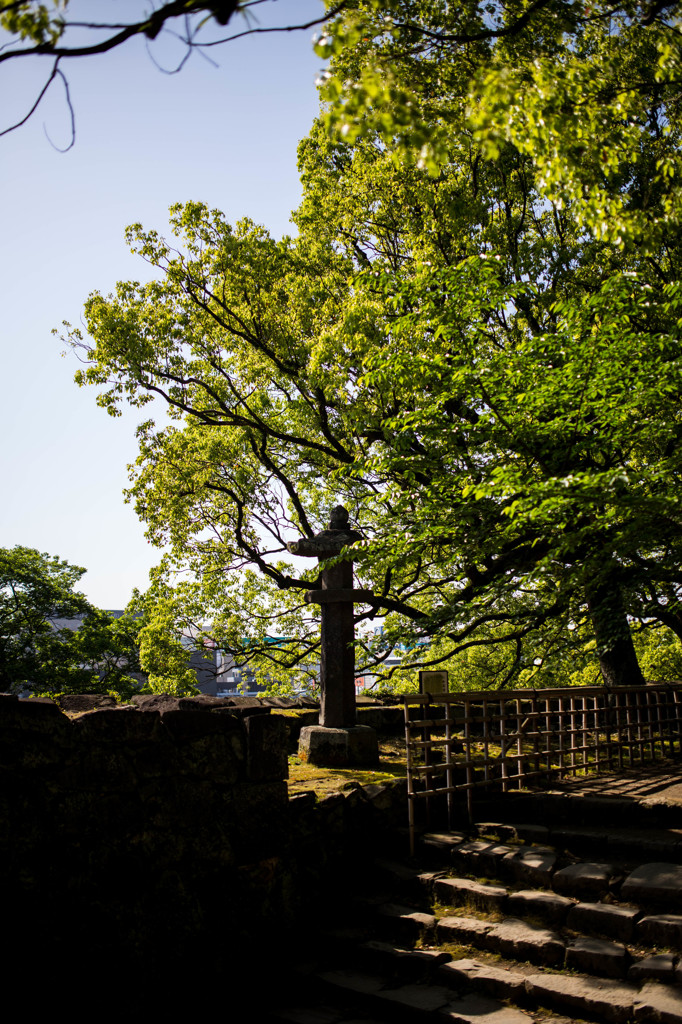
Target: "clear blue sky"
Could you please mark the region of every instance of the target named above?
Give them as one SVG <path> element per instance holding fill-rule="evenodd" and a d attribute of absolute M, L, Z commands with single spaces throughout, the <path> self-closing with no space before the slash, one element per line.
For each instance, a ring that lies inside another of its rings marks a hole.
<path fill-rule="evenodd" d="M 218 69 L 194 54 L 182 72 L 171 77 L 156 70 L 140 38 L 109 54 L 71 61 L 67 68 L 77 123 L 76 145 L 67 153 L 58 153 L 45 138 L 43 124 L 59 146 L 69 142 L 68 115 L 58 88 L 26 127 L 0 139 L 1 225 L 0 276 L 2 318 L 0 328 L 2 457 L 0 499 L 0 548 L 22 543 L 88 568 L 80 587 L 100 607 L 124 607 L 133 587 L 145 588 L 148 570 L 159 555 L 144 538 L 144 527 L 121 496 L 127 481 L 127 466 L 135 457 L 136 412 L 114 420 L 96 406 L 94 388 L 80 389 L 72 382 L 78 362 L 50 332 L 64 320 L 79 324 L 83 302 L 91 290 L 110 291 L 119 279 L 146 279 L 147 265 L 128 252 L 123 238 L 124 226 L 135 221 L 165 231 L 169 204 L 196 198 L 224 211 L 230 221 L 248 215 L 278 236 L 291 230 L 288 217 L 300 198 L 295 149 L 319 110 L 315 82 L 321 61 L 312 53 L 311 31 L 244 38 L 212 51 Z M 3 119 L 30 96 L 44 76 L 44 65 L 9 61 L 0 67 Z M 274 24 L 288 24 L 320 15 L 320 0 L 278 0 L 267 18 Z M 117 20 L 141 3 L 85 0 L 78 6 L 99 16 L 114 7 Z M 173 57 L 162 40 L 154 46 L 159 60 Z"/>

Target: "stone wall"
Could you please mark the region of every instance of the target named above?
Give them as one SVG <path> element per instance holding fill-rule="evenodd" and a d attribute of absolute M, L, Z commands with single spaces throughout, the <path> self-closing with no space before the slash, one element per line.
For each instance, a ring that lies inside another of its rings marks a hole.
<path fill-rule="evenodd" d="M 212 698 L 184 699 L 151 698 L 129 707 L 103 707 L 70 717 L 51 701 L 25 700 L 0 696 L 0 904 L 2 908 L 3 964 L 10 975 L 34 964 L 43 972 L 52 966 L 61 975 L 77 964 L 79 974 L 100 970 L 162 972 L 207 970 L 214 976 L 225 970 L 247 972 L 262 952 L 263 936 L 284 947 L 294 935 L 306 931 L 308 915 L 332 883 L 339 894 L 348 864 L 357 865 L 360 848 L 369 856 L 373 839 L 404 817 L 404 787 L 354 787 L 318 803 L 312 793 L 288 800 L 286 787 L 288 724 L 284 717 L 255 702 L 233 707 Z"/>
<path fill-rule="evenodd" d="M 206 942 L 205 958 L 232 954 L 236 932 L 247 930 L 233 921 L 254 898 L 251 890 L 263 889 L 264 899 L 279 900 L 275 868 L 289 837 L 284 722 L 267 714 L 240 715 L 229 709 L 178 707 L 144 712 L 135 707 L 100 709 L 70 719 L 53 703 L 0 697 L 0 858 L 3 866 L 0 895 L 5 931 L 9 923 L 23 937 L 22 946 L 32 950 L 38 936 L 48 937 L 51 954 L 68 949 L 71 956 L 125 958 L 161 962 L 184 956 Z M 257 927 L 258 899 L 248 919 Z"/>

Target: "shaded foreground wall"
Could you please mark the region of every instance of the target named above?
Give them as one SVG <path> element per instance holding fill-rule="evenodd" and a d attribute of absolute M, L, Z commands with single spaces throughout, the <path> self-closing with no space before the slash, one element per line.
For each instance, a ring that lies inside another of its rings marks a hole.
<path fill-rule="evenodd" d="M 333 881 L 336 899 L 370 850 L 373 839 L 404 816 L 404 787 L 357 787 L 317 803 L 311 793 L 287 800 L 287 721 L 263 708 L 235 708 L 175 700 L 149 711 L 136 707 L 99 709 L 70 720 L 55 704 L 0 696 L 0 895 L 4 967 L 10 972 L 32 968 L 76 971 L 82 978 L 90 970 L 173 972 L 198 968 L 233 975 L 261 960 L 265 947 L 282 950 L 308 927 L 309 915 Z"/>

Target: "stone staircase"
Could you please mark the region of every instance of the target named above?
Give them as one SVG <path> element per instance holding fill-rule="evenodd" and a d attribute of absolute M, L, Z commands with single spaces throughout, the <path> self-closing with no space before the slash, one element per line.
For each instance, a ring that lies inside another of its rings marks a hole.
<path fill-rule="evenodd" d="M 452 1024 L 561 1024 L 582 1020 L 618 1024 L 682 1024 L 682 807 L 679 822 L 668 816 L 661 828 L 650 817 L 640 821 L 631 805 L 628 819 L 609 826 L 603 812 L 601 822 L 566 826 L 564 801 L 558 821 L 535 822 L 485 821 L 463 832 L 424 832 L 414 860 L 378 859 L 365 870 L 365 885 L 345 914 L 339 912 L 334 926 L 325 929 L 289 978 L 288 991 L 281 992 L 271 1020 L 305 1024 L 348 1024 L 355 1021 L 448 1021 Z"/>

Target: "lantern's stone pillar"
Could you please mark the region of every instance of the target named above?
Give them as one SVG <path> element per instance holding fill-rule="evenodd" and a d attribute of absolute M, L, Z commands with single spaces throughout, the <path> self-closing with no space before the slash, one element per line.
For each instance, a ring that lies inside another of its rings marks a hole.
<path fill-rule="evenodd" d="M 331 728 L 350 728 L 356 725 L 354 629 L 352 600 L 333 600 L 340 590 L 347 592 L 353 588 L 353 577 L 352 562 L 347 561 L 322 571 L 321 630 L 320 675 L 323 682 L 321 697 L 320 725 Z"/>
<path fill-rule="evenodd" d="M 374 729 L 356 724 L 353 601 L 372 598 L 371 593 L 353 589 L 352 562 L 350 558 L 334 566 L 321 569 L 321 590 L 310 590 L 306 595 L 306 602 L 321 604 L 321 644 L 320 663 L 321 705 L 319 725 L 302 728 L 299 746 L 299 755 L 301 759 L 320 766 L 345 766 L 374 764 L 378 762 L 378 746 Z M 361 536 L 348 528 L 348 512 L 340 505 L 332 511 L 329 529 L 311 538 L 303 538 L 288 545 L 289 552 L 304 557 L 317 557 L 322 564 L 328 559 L 340 554 L 343 548 Z"/>

